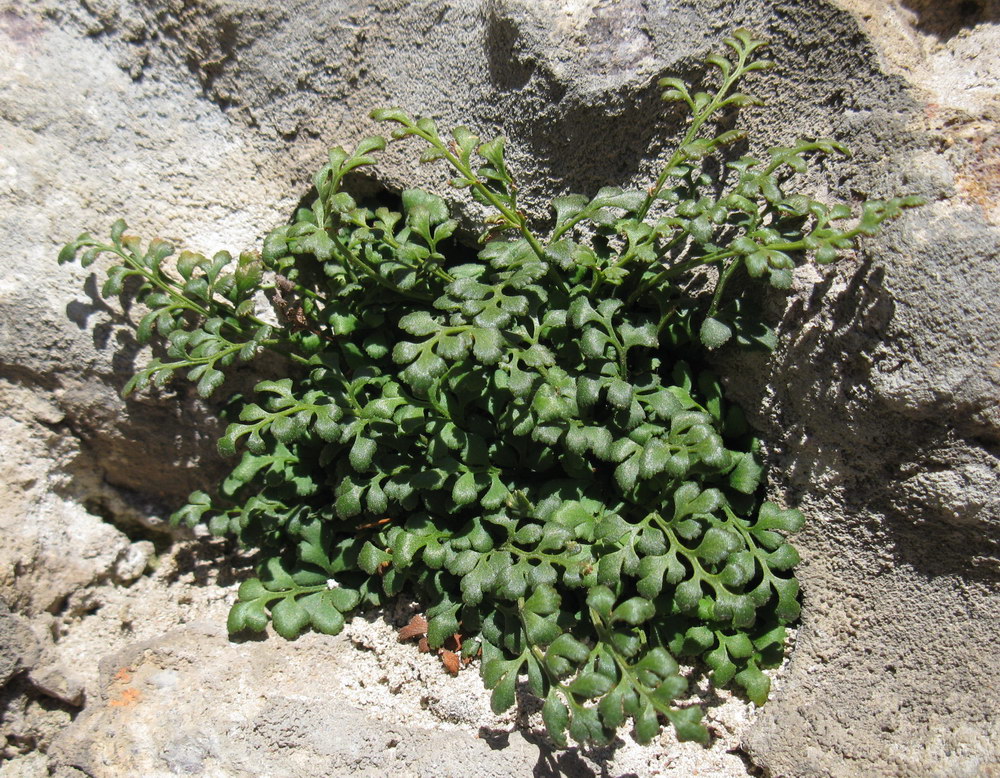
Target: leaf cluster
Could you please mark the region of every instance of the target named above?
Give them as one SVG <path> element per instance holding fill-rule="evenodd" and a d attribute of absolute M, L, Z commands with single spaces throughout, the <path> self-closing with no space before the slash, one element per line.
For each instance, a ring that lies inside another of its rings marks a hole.
<path fill-rule="evenodd" d="M 163 264 L 173 249 L 156 240 L 145 250 L 116 223 L 110 245 L 82 235 L 59 258 L 113 256 L 104 295 L 122 295 L 149 308 L 137 327 L 139 339 L 164 338 L 171 362 L 155 361 L 129 382 L 130 391 L 183 370 L 206 396 L 223 383 L 225 366 L 267 347 L 290 357 L 288 375 L 260 382 L 218 444 L 222 453 L 240 459 L 214 495 L 196 492 L 174 518 L 261 549 L 258 577 L 243 583 L 228 621 L 231 632 L 274 630 L 290 640 L 308 628 L 335 635 L 349 613 L 409 590 L 426 605 L 426 644 L 435 649 L 460 632 L 464 657 L 481 656 L 481 673 L 497 712 L 513 706 L 519 678 L 544 702 L 543 717 L 554 742 L 604 742 L 630 720 L 639 742 L 649 742 L 669 720 L 681 739 L 707 740 L 699 707 L 681 704 L 689 688 L 677 662 L 704 662 L 716 686 L 734 686 L 759 705 L 769 696 L 767 669 L 781 661 L 786 627 L 799 617 L 796 553 L 785 537 L 802 526 L 802 515 L 764 500 L 760 444 L 705 362 L 705 352 L 728 344 L 769 349 L 775 336 L 749 303 L 755 283 L 786 290 L 801 262 L 831 263 L 914 200 L 867 201 L 855 217 L 847 204 L 825 204 L 793 191 L 793 181 L 817 156 L 847 153 L 837 142 L 820 138 L 735 158 L 727 149 L 741 134 L 712 128 L 722 112 L 761 102 L 740 90 L 744 77 L 771 64 L 756 57 L 762 42 L 739 30 L 707 62 L 716 70 L 715 84 L 695 93 L 679 79 L 663 79 L 664 99 L 684 103 L 692 114 L 686 135 L 649 188 L 556 196 L 548 231 L 531 230 L 500 138 L 484 141 L 464 126 L 443 135 L 432 120 L 389 108 L 372 116 L 392 126 L 392 138 L 419 141 L 422 161 L 449 165 L 453 184 L 489 210 L 477 256 L 455 245 L 456 224 L 443 197 L 414 188 L 402 192 L 398 210 L 359 202 L 343 186 L 349 173 L 373 164 L 387 141 L 372 136 L 351 152 L 336 147 L 313 179 L 317 198 L 265 238 L 261 255 L 180 255 L 170 273 Z M 255 293 L 269 293 L 284 323 L 271 328 L 254 315 Z M 698 273 L 711 282 L 707 294 L 691 291 Z"/>

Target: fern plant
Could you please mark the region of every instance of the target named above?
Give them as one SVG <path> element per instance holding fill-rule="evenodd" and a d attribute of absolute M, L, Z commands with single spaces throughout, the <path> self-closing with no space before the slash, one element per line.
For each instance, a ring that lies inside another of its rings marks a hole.
<path fill-rule="evenodd" d="M 604 742 L 629 720 L 640 743 L 650 741 L 669 720 L 682 740 L 707 740 L 699 706 L 678 704 L 689 688 L 677 662 L 704 662 L 716 686 L 734 686 L 759 705 L 769 696 L 767 669 L 781 661 L 787 626 L 799 617 L 797 554 L 785 537 L 803 524 L 800 512 L 763 500 L 760 443 L 705 362 L 705 352 L 725 345 L 772 349 L 775 337 L 750 304 L 754 281 L 786 290 L 797 263 L 830 263 L 916 200 L 867 201 L 856 216 L 847 204 L 823 204 L 791 189 L 814 156 L 846 152 L 833 139 L 808 140 L 754 157 L 726 153 L 742 132 L 712 128 L 727 111 L 761 102 L 738 88 L 745 77 L 772 64 L 757 57 L 762 43 L 741 29 L 726 41 L 728 55 L 711 55 L 716 86 L 693 92 L 679 79 L 663 78 L 664 99 L 686 104 L 691 116 L 686 134 L 647 190 L 605 188 L 594 194 L 554 197 L 552 223 L 538 232 L 522 209 L 500 137 L 485 142 L 463 126 L 444 136 L 430 118 L 414 119 L 401 110 L 377 110 L 372 117 L 393 127 L 392 138 L 418 140 L 423 162 L 441 161 L 452 169 L 452 184 L 489 210 L 478 255 L 460 247 L 445 199 L 415 188 L 402 192 L 400 210 L 359 203 L 344 186 L 350 173 L 374 164 L 386 140 L 367 137 L 352 153 L 336 147 L 313 180 L 317 197 L 264 239 L 262 252 L 208 257 L 185 251 L 167 265 L 174 248 L 157 239 L 144 246 L 117 221 L 108 244 L 84 234 L 64 248 L 59 260 L 113 258 L 102 294 L 134 299 L 148 310 L 136 326 L 138 340 L 166 348 L 127 383 L 126 392 L 163 385 L 179 370 L 207 397 L 224 385 L 227 367 L 269 349 L 288 357 L 286 374 L 259 382 L 218 444 L 221 452 L 239 461 L 214 494 L 195 492 L 173 518 L 261 550 L 257 576 L 243 583 L 229 617 L 230 632 L 274 630 L 290 640 L 307 628 L 336 635 L 348 614 L 408 591 L 426 606 L 426 642 L 433 649 L 460 635 L 463 657 L 476 658 L 496 712 L 512 706 L 519 677 L 544 701 L 542 714 L 553 741 Z M 276 326 L 257 316 L 262 290 L 278 314 Z M 695 293 L 694 277 L 711 280 L 711 292 Z"/>

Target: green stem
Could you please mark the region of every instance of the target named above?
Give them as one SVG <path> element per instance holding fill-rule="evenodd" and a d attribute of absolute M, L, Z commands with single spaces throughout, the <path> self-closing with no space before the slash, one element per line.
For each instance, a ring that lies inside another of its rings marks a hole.
<path fill-rule="evenodd" d="M 434 258 L 444 259 L 443 255 L 436 252 L 436 244 L 429 246 L 431 253 L 427 260 L 419 266 L 415 266 L 401 260 L 397 254 L 394 258 L 395 261 L 416 272 L 419 274 L 424 272 L 429 266 L 435 274 L 442 280 L 449 283 L 456 279 L 445 271 L 436 263 L 429 262 Z M 387 231 L 383 229 L 381 231 L 383 235 L 383 241 L 392 248 L 398 250 L 402 245 Z"/>
<path fill-rule="evenodd" d="M 593 608 L 589 608 L 590 616 L 601 645 L 612 657 L 620 672 L 631 688 L 644 698 L 657 711 L 667 716 L 675 711 L 672 707 L 663 705 L 655 700 L 651 694 L 647 691 L 647 687 L 632 673 L 631 668 L 625 660 L 621 658 L 613 646 L 610 635 L 599 615 Z"/>
<path fill-rule="evenodd" d="M 663 270 L 647 282 L 640 285 L 629 297 L 626 303 L 626 307 L 632 304 L 645 293 L 658 286 L 666 279 L 681 274 L 701 265 L 706 265 L 736 255 L 737 251 L 729 250 L 706 255 L 702 257 L 694 258 L 676 265 L 669 266 Z"/>
<path fill-rule="evenodd" d="M 736 269 L 740 264 L 739 260 L 732 259 L 720 273 L 712 299 L 707 312 L 708 317 L 714 316 L 717 311 L 724 287 Z"/>
<path fill-rule="evenodd" d="M 671 547 L 677 549 L 688 561 L 691 565 L 693 570 L 700 580 L 707 580 L 718 577 L 706 571 L 695 553 L 681 542 L 670 525 L 657 513 L 650 514 L 650 519 L 657 524 L 667 537 Z"/>
<path fill-rule="evenodd" d="M 500 546 L 499 550 L 512 553 L 522 558 L 543 561 L 547 561 L 561 566 L 568 569 L 578 563 L 577 560 L 568 559 L 563 556 L 557 556 L 535 551 L 528 551 L 514 547 L 509 540 Z"/>
<path fill-rule="evenodd" d="M 170 296 L 180 308 L 191 311 L 201 317 L 207 319 L 212 317 L 212 312 L 193 301 L 182 293 L 175 289 L 170 278 L 161 273 L 154 273 L 116 246 L 104 244 L 96 244 L 120 257 L 128 266 L 137 271 L 152 284 Z M 233 321 L 236 317 L 235 309 L 230 307 L 222 317 L 224 325 L 235 333 L 245 338 L 247 334 L 239 324 Z M 271 326 L 254 315 L 249 314 L 242 317 L 259 326 Z M 282 342 L 277 340 L 263 342 L 260 344 L 269 347 Z"/>
<path fill-rule="evenodd" d="M 546 664 L 544 654 L 539 647 L 528 641 L 527 625 L 523 615 L 525 601 L 523 597 L 517 599 L 517 614 L 525 639 L 526 644 L 538 663 L 549 682 L 551 686 L 559 690 L 564 696 L 574 707 L 578 707 L 574 697 L 567 687 L 562 684 L 560 680 L 551 670 Z"/>
<path fill-rule="evenodd" d="M 637 220 L 643 220 L 664 187 L 670 175 L 676 166 L 682 162 L 687 156 L 683 149 L 696 138 L 697 134 L 704 123 L 719 107 L 726 98 L 729 91 L 743 74 L 746 58 L 746 54 L 740 54 L 738 62 L 729 77 L 725 79 L 711 101 L 702 113 L 694 116 L 692 123 L 687 132 L 668 162 L 661 172 L 653 188 L 651 188 L 642 206 L 637 213 Z"/>
<path fill-rule="evenodd" d="M 179 307 L 192 311 L 206 318 L 210 318 L 212 313 L 175 290 L 168 282 L 160 279 L 157 274 L 150 271 L 144 266 L 126 253 L 115 246 L 111 246 L 104 244 L 96 244 L 114 253 L 124 260 L 127 265 L 140 273 L 151 283 L 169 295 L 178 303 Z"/>
<path fill-rule="evenodd" d="M 527 226 L 524 215 L 506 205 L 495 193 L 491 191 L 472 169 L 467 165 L 444 143 L 435 135 L 418 131 L 418 135 L 441 151 L 445 159 L 466 179 L 472 182 L 471 186 L 475 188 L 488 202 L 500 212 L 509 223 L 517 228 L 539 259 L 545 260 L 544 249 Z"/>
<path fill-rule="evenodd" d="M 381 275 L 370 266 L 355 252 L 351 251 L 349 247 L 345 246 L 338 235 L 332 230 L 328 232 L 342 257 L 345 261 L 358 267 L 380 285 L 404 297 L 425 303 L 433 302 L 431 298 L 404 290 Z"/>

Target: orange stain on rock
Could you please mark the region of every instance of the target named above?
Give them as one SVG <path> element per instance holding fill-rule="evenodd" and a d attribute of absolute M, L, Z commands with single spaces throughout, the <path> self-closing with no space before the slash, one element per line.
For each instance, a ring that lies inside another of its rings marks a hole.
<path fill-rule="evenodd" d="M 114 680 L 123 682 L 128 684 L 132 679 L 132 669 L 127 667 L 123 667 L 118 670 L 114 676 Z"/>
<path fill-rule="evenodd" d="M 120 698 L 110 700 L 109 705 L 113 707 L 128 707 L 133 705 L 138 702 L 141 696 L 140 692 L 136 689 L 132 688 L 126 688 L 121 693 Z"/>

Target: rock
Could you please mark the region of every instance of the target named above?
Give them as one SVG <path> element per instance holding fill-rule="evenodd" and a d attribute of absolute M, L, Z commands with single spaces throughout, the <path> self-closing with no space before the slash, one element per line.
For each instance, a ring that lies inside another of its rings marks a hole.
<path fill-rule="evenodd" d="M 60 611 L 74 593 L 112 573 L 116 561 L 129 547 L 128 537 L 83 506 L 89 496 L 102 492 L 75 439 L 63 430 L 53 431 L 35 420 L 19 419 L 15 415 L 0 418 L 0 534 L 4 539 L 0 552 L 0 593 L 15 611 L 29 615 Z M 16 409 L 28 391 L 22 387 L 0 386 L 0 391 Z M 83 488 L 68 486 L 73 474 L 80 474 Z"/>
<path fill-rule="evenodd" d="M 129 545 L 115 563 L 113 575 L 116 580 L 125 585 L 132 583 L 142 575 L 155 551 L 154 544 L 150 541 L 139 541 Z"/>
<path fill-rule="evenodd" d="M 46 754 L 53 737 L 67 726 L 72 720 L 71 714 L 56 701 L 40 695 L 22 675 L 14 679 L 0 690 L 0 731 L 2 735 L 0 742 L 0 775 L 6 778 L 10 775 L 34 777 L 48 775 L 48 759 Z"/>
<path fill-rule="evenodd" d="M 85 684 L 74 669 L 65 662 L 57 649 L 54 632 L 58 630 L 57 619 L 48 614 L 35 617 L 30 621 L 21 617 L 12 616 L 9 618 L 18 618 L 31 634 L 26 637 L 31 649 L 31 659 L 22 663 L 22 669 L 27 671 L 27 680 L 38 695 L 48 697 L 72 708 L 80 708 L 84 702 Z"/>
<path fill-rule="evenodd" d="M 21 616 L 11 613 L 4 601 L 0 598 L 0 688 L 4 687 L 15 674 L 33 668 L 39 658 L 40 650 L 37 639 L 28 620 Z"/>
<path fill-rule="evenodd" d="M 45 695 L 58 700 L 71 707 L 78 708 L 83 705 L 85 693 L 84 683 L 72 670 L 60 664 L 45 664 L 32 670 L 28 677 L 33 686 L 40 692 Z"/>
<path fill-rule="evenodd" d="M 50 775 L 48 768 L 48 758 L 40 751 L 35 751 L 14 761 L 9 761 L 0 765 L 0 778 L 39 778 Z M 68 775 L 62 778 L 70 778 Z"/>
<path fill-rule="evenodd" d="M 101 661 L 100 693 L 51 748 L 53 769 L 76 768 L 95 778 L 125 774 L 144 775 L 284 776 L 359 775 L 504 776 L 529 773 L 546 752 L 520 734 L 496 731 L 503 744 L 503 759 L 497 757 L 493 735 L 480 737 L 474 728 L 422 728 L 404 710 L 384 704 L 362 708 L 353 703 L 343 680 L 363 676 L 372 670 L 351 671 L 358 662 L 344 639 L 307 635 L 292 643 L 276 640 L 230 643 L 219 625 L 191 624 L 151 641 L 135 644 Z M 455 686 L 461 679 L 446 677 L 438 667 L 440 685 Z M 432 659 L 397 644 L 398 648 L 433 664 Z M 383 687 L 382 695 L 396 697 Z"/>
<path fill-rule="evenodd" d="M 0 590 L 20 614 L 66 613 L 67 640 L 108 614 L 87 612 L 114 580 L 164 598 L 180 596 L 166 577 L 146 581 L 143 544 L 166 538 L 161 520 L 186 492 L 210 483 L 219 468 L 209 407 L 184 387 L 123 402 L 117 395 L 141 353 L 123 325 L 125 313 L 101 300 L 89 271 L 54 266 L 58 246 L 85 228 L 101 234 L 122 214 L 136 230 L 205 252 L 249 248 L 291 213 L 328 145 L 354 142 L 374 130 L 367 111 L 387 104 L 508 138 L 528 210 L 541 219 L 550 195 L 645 179 L 680 127 L 660 106 L 654 81 L 663 74 L 700 75 L 700 59 L 732 28 L 743 24 L 770 36 L 779 69 L 757 82 L 770 107 L 738 119 L 765 146 L 800 136 L 832 135 L 855 148 L 855 157 L 811 174 L 809 186 L 853 199 L 913 191 L 931 200 L 831 271 L 801 270 L 793 295 L 765 300 L 786 344 L 770 358 L 720 352 L 716 365 L 769 444 L 772 494 L 804 508 L 811 522 L 795 543 L 802 553 L 803 625 L 775 697 L 742 732 L 749 759 L 775 776 L 988 774 L 1000 762 L 995 711 L 998 617 L 1000 442 L 998 280 L 1000 180 L 997 176 L 1000 73 L 995 3 L 846 0 L 751 4 L 727 0 L 700 2 L 465 0 L 447 3 L 277 4 L 256 0 L 61 3 L 33 0 L 0 9 L 0 204 L 12 262 L 0 286 L 0 430 Z M 209 648 L 203 672 L 182 665 L 168 646 L 153 642 L 149 660 L 126 654 L 151 673 L 139 688 L 159 705 L 185 683 L 230 702 L 240 743 L 233 770 L 252 770 L 270 745 L 290 755 L 274 770 L 294 769 L 297 750 L 358 773 L 411 766 L 439 775 L 485 756 L 470 732 L 475 709 L 450 741 L 407 724 L 400 731 L 344 706 L 305 711 L 285 694 L 316 695 L 302 641 Z M 182 772 L 220 765 L 226 739 L 194 729 L 141 726 L 158 750 L 132 754 L 101 735 L 99 727 L 124 721 L 112 674 L 62 743 L 63 769 L 105 770 L 104 757 L 141 769 Z M 447 192 L 439 167 L 414 165 L 411 146 L 390 147 L 373 186 L 421 185 Z M 249 692 L 223 688 L 210 677 L 241 653 L 287 663 L 287 676 L 237 669 Z M 331 725 L 363 727 L 367 751 L 322 729 Z M 379 670 L 405 694 L 418 692 L 406 673 L 387 665 Z M 530 749 L 512 735 L 510 764 L 530 764 Z M 427 706 L 457 716 L 454 699 L 428 698 Z M 192 698 L 176 702 L 192 715 L 214 715 Z M 349 671 L 339 657 L 322 666 L 330 679 Z M 262 728 L 256 737 L 240 714 L 241 703 Z M 471 230 L 477 208 L 465 205 L 458 212 Z M 83 663 L 102 653 L 93 641 Z"/>

